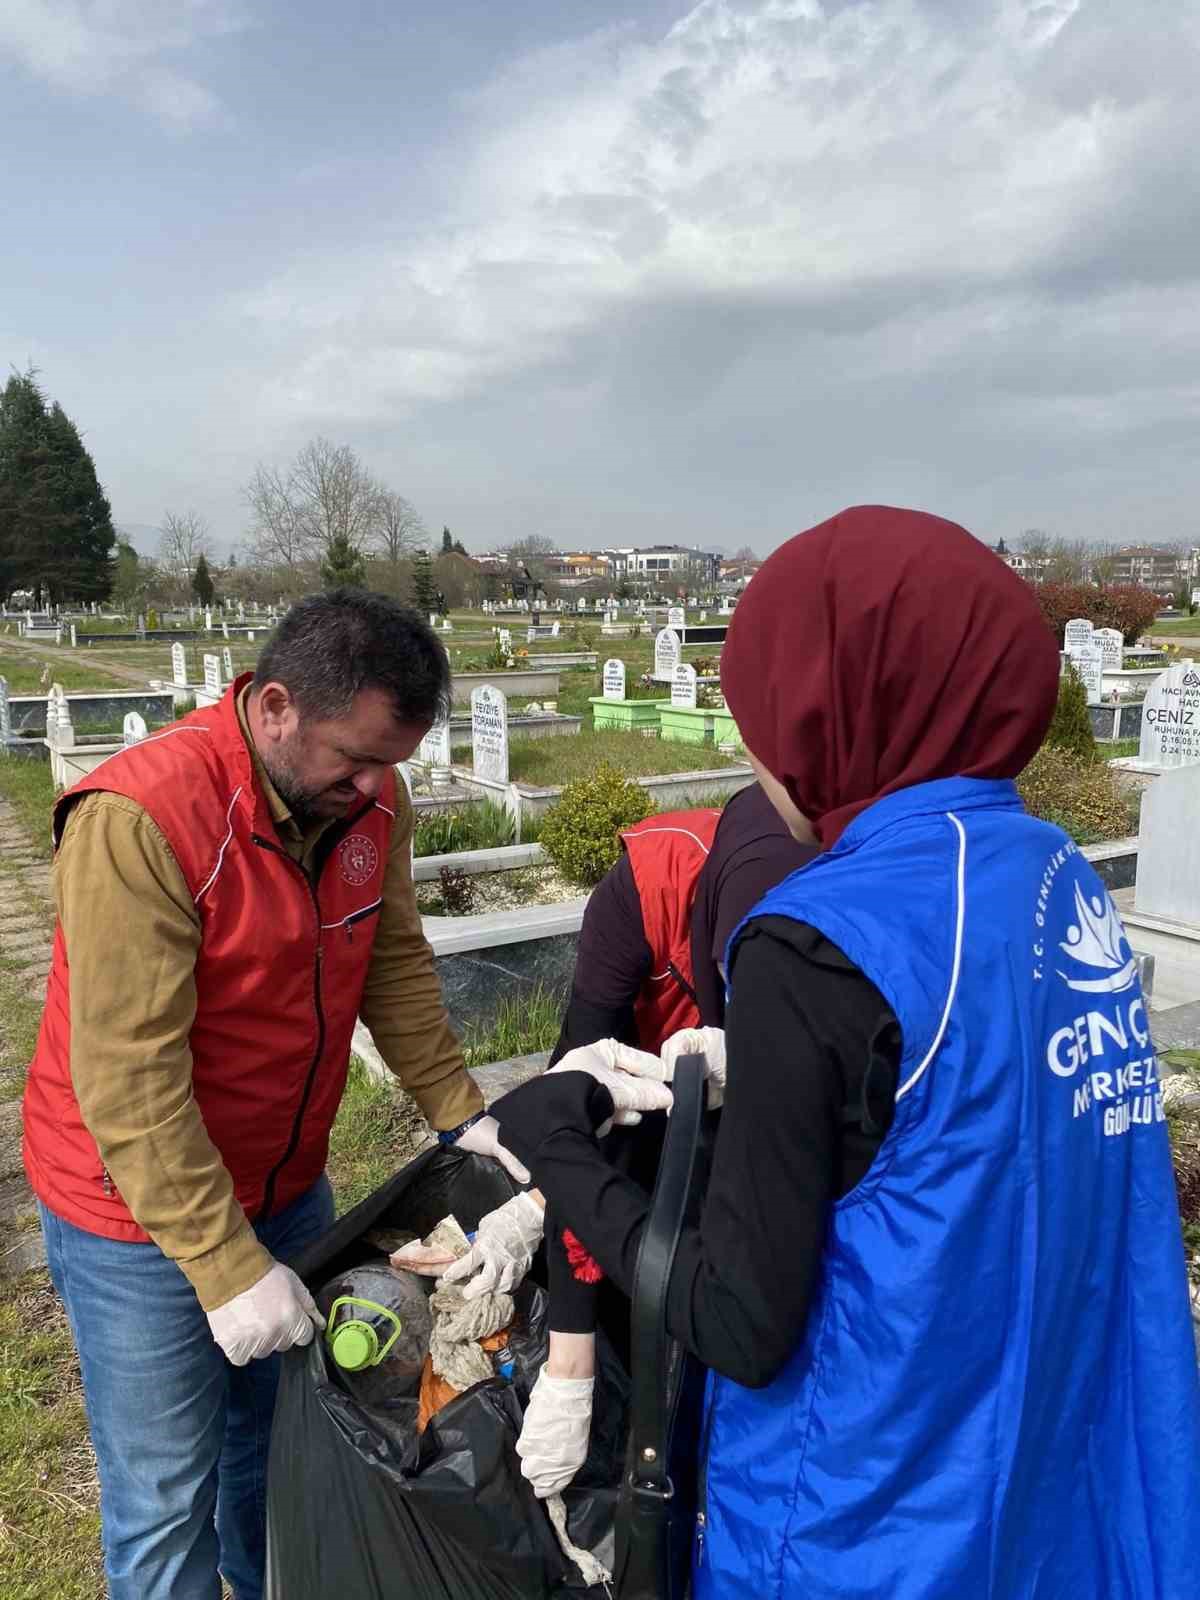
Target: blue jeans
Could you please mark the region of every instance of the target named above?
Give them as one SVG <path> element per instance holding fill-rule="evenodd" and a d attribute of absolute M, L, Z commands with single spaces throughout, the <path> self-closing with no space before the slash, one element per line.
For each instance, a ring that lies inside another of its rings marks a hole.
<path fill-rule="evenodd" d="M 182 1271 L 153 1244 L 116 1241 L 78 1229 L 42 1206 L 41 1217 L 52 1281 L 66 1308 L 80 1360 L 87 1413 L 99 1469 L 105 1566 L 111 1600 L 220 1600 L 219 1570 L 233 1587 L 237 1600 L 261 1600 L 264 1584 L 267 1459 L 280 1360 L 276 1355 L 235 1368 L 216 1345 L 195 1293 Z M 326 1178 L 254 1231 L 277 1259 L 293 1255 L 332 1224 L 335 1205 Z"/>

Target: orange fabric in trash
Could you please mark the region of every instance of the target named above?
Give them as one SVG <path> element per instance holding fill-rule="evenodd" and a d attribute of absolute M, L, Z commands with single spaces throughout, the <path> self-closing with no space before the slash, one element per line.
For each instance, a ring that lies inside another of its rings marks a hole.
<path fill-rule="evenodd" d="M 431 1357 L 427 1355 L 424 1362 L 421 1376 L 417 1425 L 418 1433 L 423 1433 L 430 1419 L 460 1393 L 454 1386 L 434 1372 Z M 480 1348 L 490 1354 L 507 1348 L 508 1330 L 502 1330 L 479 1341 Z"/>

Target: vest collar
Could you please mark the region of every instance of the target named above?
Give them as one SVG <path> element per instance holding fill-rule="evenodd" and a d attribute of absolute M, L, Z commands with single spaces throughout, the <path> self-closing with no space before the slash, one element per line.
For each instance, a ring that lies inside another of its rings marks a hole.
<path fill-rule="evenodd" d="M 1023 811 L 1023 803 L 1014 782 L 1008 779 L 947 778 L 909 787 L 880 799 L 855 818 L 828 854 L 834 856 L 863 847 L 877 835 L 898 824 L 917 817 L 981 809 Z"/>
<path fill-rule="evenodd" d="M 217 705 L 213 729 L 217 753 L 234 789 L 240 789 L 239 808 L 249 820 L 253 831 L 270 835 L 273 831 L 271 812 L 264 792 L 256 777 L 252 757 L 238 717 L 237 702 L 242 692 L 253 679 L 253 673 L 246 673 L 237 677 Z"/>

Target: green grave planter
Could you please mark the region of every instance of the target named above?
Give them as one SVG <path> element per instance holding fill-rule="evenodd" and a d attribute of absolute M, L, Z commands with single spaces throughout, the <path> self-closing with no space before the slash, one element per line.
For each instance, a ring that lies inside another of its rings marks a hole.
<path fill-rule="evenodd" d="M 740 750 L 744 747 L 741 735 L 731 712 L 726 709 L 712 711 L 713 725 L 713 742 L 718 748 L 731 745 Z"/>
<path fill-rule="evenodd" d="M 660 725 L 660 738 L 695 745 L 703 745 L 712 743 L 713 713 L 705 708 L 673 707 L 670 701 L 658 702 Z"/>
<path fill-rule="evenodd" d="M 659 702 L 650 699 L 630 700 L 605 699 L 601 696 L 593 696 L 588 699 L 592 707 L 594 731 L 614 730 L 657 735 L 659 726 Z"/>

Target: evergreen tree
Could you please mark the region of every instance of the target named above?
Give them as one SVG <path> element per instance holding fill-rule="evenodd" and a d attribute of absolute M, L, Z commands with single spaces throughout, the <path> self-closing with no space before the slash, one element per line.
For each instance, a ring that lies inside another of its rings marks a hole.
<path fill-rule="evenodd" d="M 415 608 L 425 616 L 439 610 L 437 588 L 434 575 L 431 556 L 429 550 L 421 550 L 414 559 L 413 582 L 413 595 Z"/>
<path fill-rule="evenodd" d="M 326 589 L 345 587 L 364 587 L 366 579 L 366 570 L 364 558 L 344 533 L 332 535 L 321 565 L 321 578 Z"/>
<path fill-rule="evenodd" d="M 32 371 L 11 377 L 0 395 L 0 593 L 19 587 L 35 590 L 42 602 L 101 599 L 109 594 L 114 574 L 112 556 L 116 540 L 109 503 L 97 479 L 94 464 L 76 428 L 57 402 L 48 406 Z"/>
<path fill-rule="evenodd" d="M 444 526 L 442 532 L 442 554 L 452 553 L 453 548 L 453 544 L 450 531 L 448 526 Z"/>
<path fill-rule="evenodd" d="M 145 594 L 146 588 L 146 577 L 137 551 L 126 539 L 118 538 L 113 565 L 111 595 L 117 606 L 124 610 L 134 611 Z"/>
<path fill-rule="evenodd" d="M 1085 686 L 1069 661 L 1060 682 L 1056 707 L 1045 742 L 1087 761 L 1096 759 L 1096 746 L 1089 713 Z"/>
<path fill-rule="evenodd" d="M 212 604 L 215 592 L 212 578 L 205 554 L 201 552 L 192 575 L 191 584 L 192 592 L 201 606 L 208 607 Z"/>

